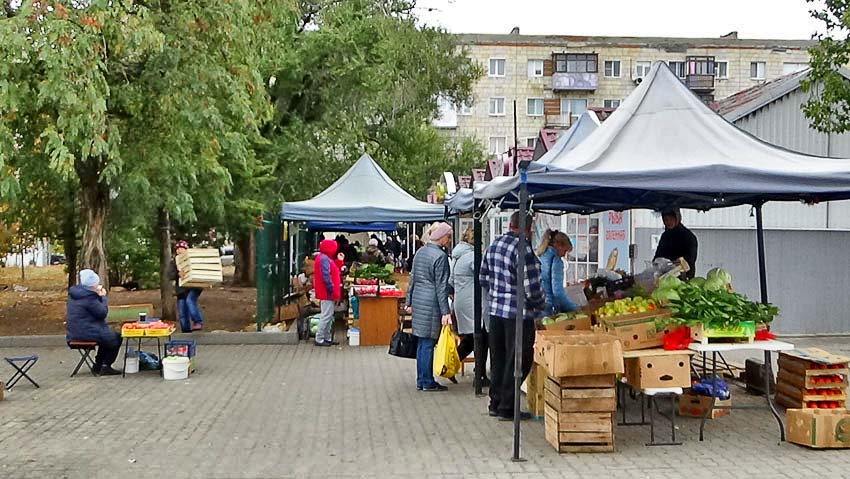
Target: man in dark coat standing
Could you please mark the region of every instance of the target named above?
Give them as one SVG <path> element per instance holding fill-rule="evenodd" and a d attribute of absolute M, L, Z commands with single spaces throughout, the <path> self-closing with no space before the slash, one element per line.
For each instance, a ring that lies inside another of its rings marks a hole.
<path fill-rule="evenodd" d="M 108 307 L 105 290 L 100 283 L 100 279 L 96 273 L 90 269 L 85 269 L 79 272 L 80 283 L 70 288 L 66 316 L 67 332 L 66 337 L 67 341 L 95 341 L 98 345 L 97 351 L 92 369 L 93 374 L 104 376 L 122 374 L 111 367 L 118 355 L 122 343 L 120 334 L 110 329 L 106 322 Z"/>
<path fill-rule="evenodd" d="M 692 279 L 695 275 L 698 246 L 698 242 L 696 236 L 687 228 L 681 222 L 681 214 L 679 210 L 670 210 L 662 212 L 662 220 L 665 226 L 665 230 L 660 239 L 655 255 L 653 259 L 664 258 L 675 261 L 683 257 L 691 269 L 685 275 L 686 279 Z"/>

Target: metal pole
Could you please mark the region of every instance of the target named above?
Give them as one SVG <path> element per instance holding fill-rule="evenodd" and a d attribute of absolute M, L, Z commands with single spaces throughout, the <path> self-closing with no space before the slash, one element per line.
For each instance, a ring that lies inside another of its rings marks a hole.
<path fill-rule="evenodd" d="M 474 292 L 473 296 L 474 304 L 474 351 L 475 365 L 474 390 L 476 397 L 483 394 L 482 387 L 483 389 L 482 379 L 485 375 L 486 365 L 486 358 L 483 346 L 483 339 L 482 296 L 480 278 L 480 268 L 482 260 L 482 216 L 479 210 L 479 202 L 475 200 L 473 212 L 474 246 L 473 258 L 474 266 Z"/>
<path fill-rule="evenodd" d="M 757 233 L 758 265 L 759 271 L 761 302 L 766 304 L 768 301 L 768 293 L 767 284 L 765 252 L 764 235 L 764 229 L 762 211 L 762 204 L 753 205 L 756 213 Z"/>
<path fill-rule="evenodd" d="M 515 328 L 514 375 L 514 437 L 513 462 L 523 461 L 520 455 L 521 434 L 520 429 L 520 390 L 522 379 L 523 333 L 523 329 L 526 293 L 524 285 L 525 279 L 526 255 L 527 240 L 526 235 L 527 226 L 528 198 L 526 165 L 520 164 L 520 176 L 521 180 L 519 198 L 519 224 L 517 258 L 516 290 L 517 298 L 517 308 Z"/>

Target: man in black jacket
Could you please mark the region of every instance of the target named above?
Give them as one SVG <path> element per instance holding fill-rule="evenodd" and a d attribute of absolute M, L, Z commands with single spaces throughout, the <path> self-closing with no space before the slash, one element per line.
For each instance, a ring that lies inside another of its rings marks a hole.
<path fill-rule="evenodd" d="M 695 276 L 695 266 L 697 258 L 698 246 L 698 242 L 696 236 L 687 228 L 681 222 L 681 212 L 677 209 L 662 212 L 662 220 L 665 226 L 665 230 L 660 239 L 654 258 L 664 258 L 674 261 L 681 257 L 688 263 L 690 269 L 685 275 L 689 280 Z"/>

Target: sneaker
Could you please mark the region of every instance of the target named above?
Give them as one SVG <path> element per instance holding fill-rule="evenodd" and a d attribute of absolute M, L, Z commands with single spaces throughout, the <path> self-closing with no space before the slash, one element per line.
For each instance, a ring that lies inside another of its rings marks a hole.
<path fill-rule="evenodd" d="M 458 382 L 455 376 L 451 376 L 453 377 L 448 378 L 450 382 L 454 384 L 458 384 Z"/>
<path fill-rule="evenodd" d="M 488 415 L 491 417 L 499 417 L 499 415 L 498 411 L 492 409 L 488 409 Z"/>
<path fill-rule="evenodd" d="M 203 323 L 194 322 L 192 325 L 191 329 L 192 331 L 196 331 L 203 330 Z"/>
<path fill-rule="evenodd" d="M 99 375 L 102 376 L 109 376 L 120 375 L 123 373 L 119 370 L 114 369 L 110 366 L 103 366 L 100 370 Z"/>
<path fill-rule="evenodd" d="M 94 376 L 99 376 L 101 372 L 102 367 L 99 365 L 95 365 L 91 367 L 91 371 Z"/>
<path fill-rule="evenodd" d="M 335 346 L 340 344 L 340 343 L 336 341 L 332 341 L 328 340 L 324 342 L 324 343 L 329 346 Z"/>
<path fill-rule="evenodd" d="M 422 388 L 422 391 L 427 392 L 438 392 L 447 391 L 448 389 L 447 387 L 442 385 L 438 383 L 435 383 L 435 384 L 429 387 Z"/>
<path fill-rule="evenodd" d="M 327 341 L 323 342 L 314 342 L 314 345 L 318 347 L 330 347 L 332 346 L 331 342 Z"/>
<path fill-rule="evenodd" d="M 530 412 L 522 411 L 520 413 L 520 420 L 523 421 L 532 419 L 532 416 Z M 515 416 L 511 415 L 506 416 L 500 414 L 499 417 L 499 421 L 513 421 Z"/>

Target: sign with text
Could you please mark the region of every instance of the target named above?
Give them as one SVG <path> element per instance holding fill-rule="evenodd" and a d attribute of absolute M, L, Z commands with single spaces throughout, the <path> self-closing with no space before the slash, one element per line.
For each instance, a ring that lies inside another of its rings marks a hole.
<path fill-rule="evenodd" d="M 600 268 L 608 269 L 612 270 L 617 269 L 630 272 L 629 245 L 631 240 L 630 233 L 630 216 L 629 211 L 618 212 L 614 211 L 602 212 L 603 255 L 600 262 Z"/>

